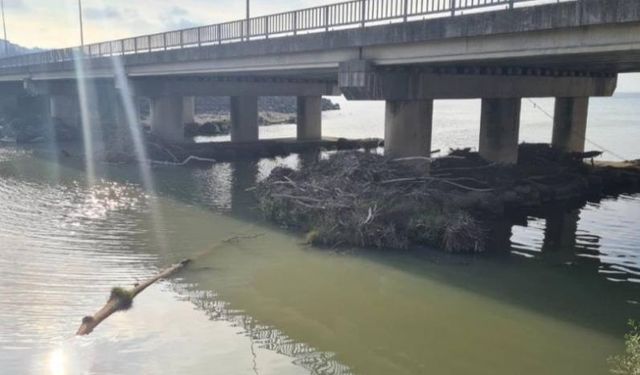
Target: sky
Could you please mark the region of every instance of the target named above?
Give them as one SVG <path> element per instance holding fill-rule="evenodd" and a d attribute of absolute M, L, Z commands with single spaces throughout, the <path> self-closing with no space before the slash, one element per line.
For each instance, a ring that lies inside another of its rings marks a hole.
<path fill-rule="evenodd" d="M 196 26 L 211 24 L 243 18 L 245 14 L 245 0 L 82 0 L 83 8 L 85 42 L 89 43 L 122 38 Z M 26 47 L 55 48 L 80 45 L 78 14 L 78 0 L 4 0 L 8 40 Z M 251 15 L 256 16 L 339 2 L 341 0 L 251 0 Z M 640 74 L 628 74 L 620 76 L 618 92 L 640 91 Z"/>

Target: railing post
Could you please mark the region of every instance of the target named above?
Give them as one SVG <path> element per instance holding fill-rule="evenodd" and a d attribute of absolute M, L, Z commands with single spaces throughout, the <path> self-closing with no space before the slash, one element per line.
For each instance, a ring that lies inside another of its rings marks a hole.
<path fill-rule="evenodd" d="M 135 37 L 133 38 L 134 42 L 134 53 L 136 54 L 138 53 L 137 38 Z"/>
<path fill-rule="evenodd" d="M 151 40 L 151 36 L 149 36 L 151 35 L 147 36 L 148 50 L 148 52 L 151 52 L 152 50 Z"/>
<path fill-rule="evenodd" d="M 121 55 L 125 56 L 125 44 L 124 39 L 121 39 Z"/>
<path fill-rule="evenodd" d="M 184 46 L 184 41 L 183 32 L 181 29 L 180 34 L 180 48 L 182 49 Z"/>
<path fill-rule="evenodd" d="M 366 12 L 366 8 L 367 0 L 361 0 L 361 27 L 365 28 Z"/>
<path fill-rule="evenodd" d="M 220 45 L 222 42 L 221 29 L 221 25 L 219 24 L 217 24 L 217 34 L 218 44 Z"/>
<path fill-rule="evenodd" d="M 264 17 L 265 27 L 265 39 L 268 39 L 269 37 L 269 17 L 268 15 Z"/>
<path fill-rule="evenodd" d="M 403 21 L 407 23 L 409 11 L 408 9 L 409 5 L 409 0 L 404 0 L 404 14 Z"/>
<path fill-rule="evenodd" d="M 293 11 L 293 31 L 294 35 L 297 35 L 297 11 Z"/>
<path fill-rule="evenodd" d="M 197 39 L 198 47 L 201 47 L 202 46 L 201 37 L 201 29 L 200 27 L 196 29 L 197 31 Z"/>
<path fill-rule="evenodd" d="M 161 34 L 163 35 L 163 48 L 166 52 L 167 48 L 167 40 L 166 33 Z"/>
<path fill-rule="evenodd" d="M 325 31 L 328 32 L 329 30 L 329 6 L 325 6 L 324 9 L 324 15 L 325 27 Z"/>
<path fill-rule="evenodd" d="M 456 2 L 456 0 L 450 0 L 451 14 L 451 16 L 455 16 Z"/>

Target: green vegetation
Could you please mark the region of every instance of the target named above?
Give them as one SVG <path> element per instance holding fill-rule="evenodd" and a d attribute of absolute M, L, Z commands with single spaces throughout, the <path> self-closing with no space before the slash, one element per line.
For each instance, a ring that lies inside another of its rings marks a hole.
<path fill-rule="evenodd" d="M 625 335 L 625 353 L 609 359 L 610 365 L 612 366 L 611 373 L 618 375 L 640 375 L 640 323 L 630 320 L 629 325 L 631 329 L 629 333 Z"/>

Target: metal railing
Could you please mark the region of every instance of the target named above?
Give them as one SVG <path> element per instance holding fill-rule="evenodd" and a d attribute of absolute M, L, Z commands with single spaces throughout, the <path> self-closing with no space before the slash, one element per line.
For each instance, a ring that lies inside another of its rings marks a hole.
<path fill-rule="evenodd" d="M 71 61 L 78 56 L 85 58 L 109 57 L 222 44 L 316 32 L 325 32 L 337 29 L 378 25 L 384 22 L 404 22 L 437 17 L 452 17 L 470 12 L 503 10 L 518 7 L 580 0 L 353 0 L 344 2 L 310 8 L 205 26 L 91 44 L 81 47 L 67 48 L 9 57 L 0 59 L 0 68 L 18 67 Z"/>

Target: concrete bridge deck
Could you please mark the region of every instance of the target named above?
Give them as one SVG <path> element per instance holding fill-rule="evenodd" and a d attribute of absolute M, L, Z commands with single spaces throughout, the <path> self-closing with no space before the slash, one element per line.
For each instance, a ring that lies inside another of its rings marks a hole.
<path fill-rule="evenodd" d="M 429 155 L 433 99 L 483 98 L 480 151 L 484 157 L 501 162 L 515 162 L 517 155 L 520 103 L 522 97 L 557 97 L 553 144 L 571 151 L 583 150 L 589 97 L 613 95 L 619 72 L 640 71 L 640 3 L 636 0 L 571 0 L 563 2 L 539 0 L 357 0 L 216 25 L 88 45 L 81 49 L 64 49 L 0 60 L 0 92 L 7 97 L 28 94 L 51 96 L 51 116 L 77 122 L 77 101 L 83 80 L 96 87 L 93 100 L 126 96 L 150 97 L 153 104 L 152 131 L 171 142 L 182 141 L 182 124 L 193 118 L 193 96 L 231 96 L 232 140 L 236 142 L 257 141 L 257 97 L 264 95 L 298 96 L 298 139 L 321 139 L 320 96 L 344 94 L 350 100 L 385 100 L 387 104 L 385 146 L 388 153 L 395 156 Z M 102 91 L 116 90 L 114 95 Z"/>

